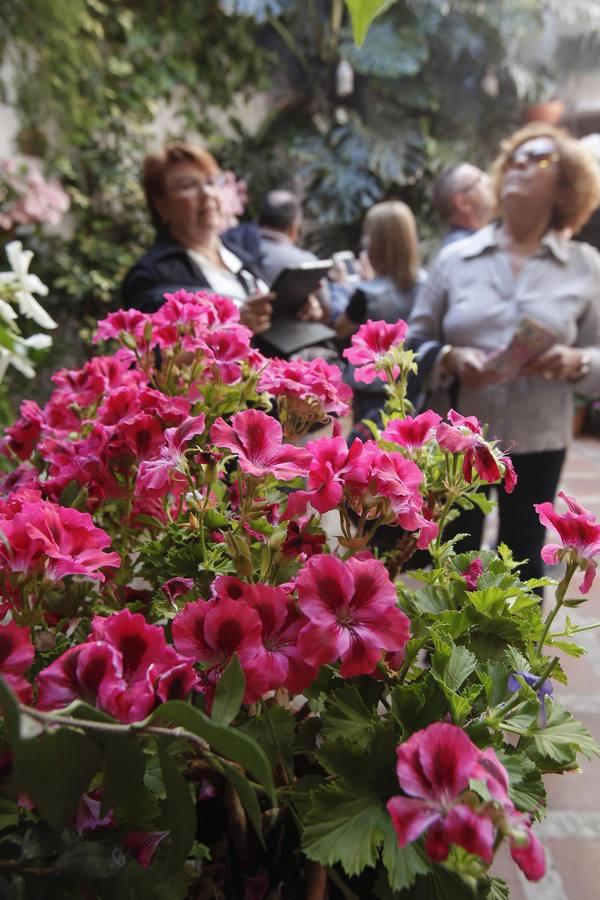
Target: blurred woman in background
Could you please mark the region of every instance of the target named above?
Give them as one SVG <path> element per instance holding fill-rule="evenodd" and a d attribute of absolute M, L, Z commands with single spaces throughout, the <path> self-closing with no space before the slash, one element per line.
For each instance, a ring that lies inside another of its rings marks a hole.
<path fill-rule="evenodd" d="M 393 322 L 408 318 L 414 305 L 418 290 L 426 276 L 419 266 L 419 252 L 415 219 L 409 207 L 401 201 L 386 201 L 373 206 L 367 213 L 363 227 L 363 244 L 368 265 L 372 270 L 367 277 L 358 283 L 346 309 L 338 318 L 335 325 L 338 339 L 345 344 L 366 320 Z M 349 365 L 347 380 L 355 391 L 355 420 L 383 406 L 386 396 L 378 379 L 370 385 L 355 382 L 352 369 Z"/>
<path fill-rule="evenodd" d="M 574 390 L 591 396 L 600 392 L 600 254 L 591 246 L 571 240 L 600 202 L 600 172 L 595 161 L 580 143 L 559 128 L 535 122 L 514 133 L 503 145 L 491 172 L 501 220 L 440 251 L 411 316 L 409 337 L 414 346 L 420 341 L 438 341 L 440 349 L 431 376 L 432 406 L 443 414 L 451 404 L 463 415 L 473 415 L 489 426 L 488 437 L 499 439 L 510 454 L 519 481 L 512 495 L 499 491 L 499 541 L 508 544 L 517 560 L 530 560 L 521 570 L 525 578 L 542 576 L 544 570 L 540 555 L 545 533 L 532 504 L 554 500 L 571 432 Z M 515 362 L 512 370 L 499 375 L 487 364 L 490 353 L 507 346 L 524 319 L 535 320 L 554 336 L 552 345 L 525 365 Z M 476 509 L 460 515 L 453 532 L 469 532 L 470 538 L 460 542 L 459 550 L 479 548 L 484 516 Z"/>

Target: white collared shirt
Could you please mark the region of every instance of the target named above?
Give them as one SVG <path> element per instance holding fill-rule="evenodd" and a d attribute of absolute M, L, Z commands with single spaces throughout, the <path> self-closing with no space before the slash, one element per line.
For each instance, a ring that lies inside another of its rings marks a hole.
<path fill-rule="evenodd" d="M 507 449 L 514 444 L 515 454 L 563 449 L 569 443 L 572 425 L 572 398 L 575 390 L 588 396 L 600 395 L 600 254 L 589 245 L 570 240 L 556 231 L 547 233 L 539 249 L 528 258 L 518 276 L 514 278 L 508 254 L 498 245 L 498 225 L 489 225 L 472 236 L 444 248 L 433 263 L 428 280 L 419 293 L 410 320 L 410 336 L 436 340 L 456 346 L 477 347 L 488 353 L 506 346 L 524 315 L 536 319 L 554 331 L 558 343 L 585 348 L 590 354 L 591 370 L 580 382 L 545 381 L 540 376 L 516 379 L 474 390 L 461 384 L 457 406 L 462 414 L 476 415 L 482 423 L 489 423 L 489 437 L 498 437 Z"/>

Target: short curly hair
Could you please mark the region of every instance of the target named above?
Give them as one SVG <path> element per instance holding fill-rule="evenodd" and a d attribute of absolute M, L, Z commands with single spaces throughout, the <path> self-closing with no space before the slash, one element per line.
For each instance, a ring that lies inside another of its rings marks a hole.
<path fill-rule="evenodd" d="M 570 229 L 574 234 L 580 230 L 600 203 L 600 167 L 590 152 L 575 138 L 565 130 L 542 122 L 533 122 L 517 130 L 501 144 L 500 152 L 492 166 L 491 175 L 497 203 L 500 208 L 501 188 L 508 160 L 514 151 L 527 140 L 539 137 L 548 137 L 554 141 L 560 156 L 559 165 L 559 176 L 556 197 L 550 225 L 556 229 Z"/>

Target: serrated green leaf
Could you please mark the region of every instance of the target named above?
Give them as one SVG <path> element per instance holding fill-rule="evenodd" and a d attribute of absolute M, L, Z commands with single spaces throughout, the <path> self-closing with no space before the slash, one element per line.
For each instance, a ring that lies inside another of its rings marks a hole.
<path fill-rule="evenodd" d="M 211 712 L 211 719 L 218 724 L 226 726 L 232 722 L 240 710 L 245 688 L 245 677 L 236 652 L 234 653 L 217 684 Z"/>
<path fill-rule="evenodd" d="M 256 742 L 240 730 L 217 724 L 202 712 L 184 701 L 174 700 L 163 704 L 153 713 L 148 722 L 163 720 L 179 725 L 205 740 L 216 752 L 239 764 L 252 773 L 270 796 L 274 797 L 273 777 L 268 759 Z"/>
<path fill-rule="evenodd" d="M 169 835 L 169 848 L 167 856 L 156 878 L 161 880 L 175 874 L 183 867 L 194 841 L 197 827 L 195 807 L 190 792 L 190 788 L 179 768 L 169 753 L 167 742 L 161 739 L 157 741 L 158 752 L 166 794 L 167 816 Z"/>
<path fill-rule="evenodd" d="M 587 654 L 586 649 L 580 645 L 570 641 L 551 639 L 545 641 L 546 642 L 545 646 L 550 646 L 558 649 L 572 657 L 577 658 Z"/>
<path fill-rule="evenodd" d="M 600 747 L 583 724 L 574 719 L 572 715 L 558 703 L 554 703 L 545 727 L 541 727 L 536 721 L 530 725 L 527 734 L 533 738 L 536 751 L 540 756 L 549 758 L 560 764 L 571 763 L 575 758 L 577 753 L 582 753 L 589 759 L 600 754 Z"/>
<path fill-rule="evenodd" d="M 432 674 L 445 686 L 454 692 L 458 691 L 478 665 L 477 657 L 466 648 L 459 645 L 454 645 L 448 658 L 444 652 L 436 650 L 432 658 Z"/>
<path fill-rule="evenodd" d="M 338 736 L 346 737 L 363 746 L 370 740 L 374 727 L 377 722 L 374 711 L 367 706 L 355 685 L 348 684 L 333 692 L 327 700 L 322 718 L 324 735 L 328 738 L 334 738 Z"/>
<path fill-rule="evenodd" d="M 415 844 L 409 844 L 404 847 L 400 847 L 395 833 L 391 819 L 388 814 L 383 844 L 382 859 L 387 872 L 390 888 L 395 891 L 399 891 L 410 888 L 415 882 L 417 876 L 424 874 L 429 870 L 429 864 L 423 855 L 419 846 Z"/>
<path fill-rule="evenodd" d="M 534 762 L 523 753 L 518 751 L 510 752 L 499 751 L 497 755 L 509 774 L 509 796 L 519 810 L 532 813 L 537 816 L 546 803 L 546 792 L 540 771 Z"/>
<path fill-rule="evenodd" d="M 366 867 L 375 865 L 378 855 L 378 849 L 384 838 L 387 812 L 377 791 L 367 789 L 359 790 L 356 784 L 350 784 L 341 779 L 333 783 L 319 788 L 311 793 L 311 809 L 306 817 L 302 843 L 304 852 L 309 858 L 327 866 L 339 864 L 349 876 L 357 875 Z"/>
<path fill-rule="evenodd" d="M 391 690 L 391 709 L 394 716 L 402 726 L 405 735 L 409 735 L 434 722 L 441 720 L 446 710 L 446 702 L 441 688 L 429 672 L 425 677 L 410 685 L 400 685 Z"/>

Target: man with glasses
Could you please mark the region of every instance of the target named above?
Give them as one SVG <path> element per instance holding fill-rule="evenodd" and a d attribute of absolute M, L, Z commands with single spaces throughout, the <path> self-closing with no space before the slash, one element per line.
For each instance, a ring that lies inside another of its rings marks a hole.
<path fill-rule="evenodd" d="M 448 229 L 441 243 L 441 248 L 469 236 L 490 222 L 494 209 L 494 199 L 489 178 L 485 173 L 472 164 L 465 162 L 460 162 L 442 171 L 436 180 L 433 191 L 433 205 Z"/>

